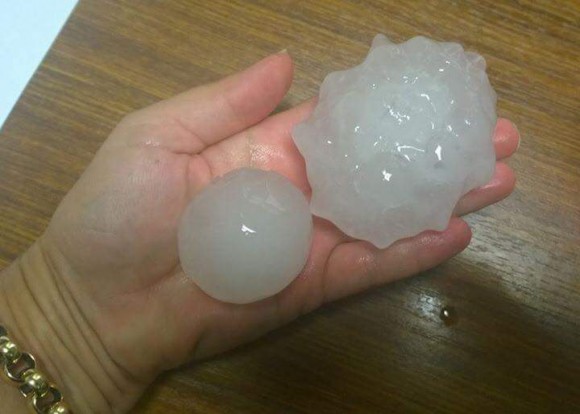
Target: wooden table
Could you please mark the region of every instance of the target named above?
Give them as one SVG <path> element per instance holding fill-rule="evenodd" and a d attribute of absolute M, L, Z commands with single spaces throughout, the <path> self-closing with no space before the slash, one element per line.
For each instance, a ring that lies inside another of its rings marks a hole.
<path fill-rule="evenodd" d="M 0 133 L 0 260 L 5 266 L 42 232 L 57 204 L 81 173 L 111 129 L 124 114 L 191 87 L 244 68 L 265 55 L 287 48 L 296 61 L 295 82 L 285 102 L 286 108 L 314 95 L 325 74 L 360 62 L 374 34 L 382 31 L 397 42 L 418 34 L 459 42 L 482 53 L 488 61 L 490 78 L 499 95 L 499 114 L 516 121 L 524 140 L 512 164 L 520 180 L 511 198 L 468 218 L 475 234 L 471 247 L 455 259 L 427 273 L 327 307 L 255 343 L 208 362 L 173 372 L 160 379 L 135 413 L 438 413 L 580 413 L 580 3 L 573 1 L 299 1 L 86 0 L 81 3 Z M 439 317 L 443 306 L 453 307 L 457 322 L 447 326 Z"/>

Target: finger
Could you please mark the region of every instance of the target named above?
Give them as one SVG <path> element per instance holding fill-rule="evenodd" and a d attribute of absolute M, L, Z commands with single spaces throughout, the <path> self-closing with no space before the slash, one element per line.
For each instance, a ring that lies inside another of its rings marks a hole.
<path fill-rule="evenodd" d="M 309 117 L 317 102 L 315 97 L 291 109 L 270 117 L 248 130 L 238 134 L 227 141 L 223 147 L 210 147 L 204 155 L 212 170 L 217 175 L 221 175 L 232 169 L 248 166 L 266 169 L 275 169 L 289 178 L 305 192 L 309 192 L 305 185 L 303 166 L 300 161 L 302 157 L 292 140 L 292 128 Z M 515 126 L 508 120 L 500 119 L 493 136 L 496 155 L 498 159 L 504 158 L 512 154 L 518 146 L 519 136 Z M 247 148 L 251 148 L 250 155 Z"/>
<path fill-rule="evenodd" d="M 499 160 L 506 158 L 512 155 L 517 149 L 519 147 L 520 137 L 519 133 L 515 125 L 510 121 L 504 118 L 500 118 L 497 122 L 494 133 L 494 143 L 496 158 Z"/>
<path fill-rule="evenodd" d="M 284 97 L 292 82 L 293 64 L 289 55 L 284 52 L 272 55 L 260 61 L 249 68 L 214 83 L 197 87 L 147 108 L 139 114 L 142 118 L 160 117 L 172 120 L 192 136 L 198 142 L 190 151 L 199 152 L 204 148 L 247 128 L 261 121 L 272 112 Z"/>
<path fill-rule="evenodd" d="M 324 302 L 336 300 L 343 297 L 361 292 L 372 287 L 384 284 L 422 272 L 436 266 L 455 255 L 459 253 L 467 247 L 471 238 L 471 232 L 467 224 L 459 218 L 452 218 L 447 229 L 442 232 L 426 231 L 416 236 L 398 241 L 386 249 L 378 249 L 369 243 L 360 241 L 339 245 L 333 252 L 329 260 L 324 285 Z"/>
<path fill-rule="evenodd" d="M 514 173 L 508 165 L 503 162 L 497 162 L 494 174 L 490 182 L 484 186 L 474 189 L 460 199 L 454 211 L 454 216 L 461 216 L 476 211 L 501 200 L 508 196 L 514 190 L 516 178 Z"/>
<path fill-rule="evenodd" d="M 267 119 L 255 127 L 254 128 L 254 132 L 260 135 L 276 137 L 280 137 L 280 139 L 289 139 L 292 135 L 292 130 L 294 126 L 308 118 L 316 105 L 317 99 L 316 97 L 305 101 L 290 109 L 275 115 Z"/>
<path fill-rule="evenodd" d="M 272 116 L 246 131 L 241 132 L 232 137 L 204 150 L 203 155 L 204 160 L 210 168 L 214 176 L 220 176 L 234 169 L 245 167 L 251 167 L 269 170 L 274 170 L 284 175 L 307 194 L 309 189 L 305 175 L 305 170 L 302 157 L 291 139 L 291 130 L 294 125 L 307 118 L 315 104 L 315 99 L 311 99 L 289 110 Z"/>
<path fill-rule="evenodd" d="M 281 173 L 286 175 L 296 183 L 306 182 L 301 173 L 302 168 L 296 169 L 296 157 L 301 158 L 291 138 L 293 127 L 307 118 L 311 113 L 316 103 L 316 99 L 311 99 L 292 109 L 269 118 L 253 128 L 252 134 L 255 138 L 256 153 L 268 154 L 264 162 L 258 163 L 260 167 L 270 168 L 269 162 L 275 164 Z M 513 171 L 503 163 L 501 163 L 490 183 L 468 194 L 466 199 L 461 201 L 457 211 L 462 215 L 482 208 L 506 197 L 512 192 L 515 184 L 515 177 Z M 514 124 L 509 120 L 500 118 L 497 123 L 493 137 L 494 146 L 497 159 L 503 159 L 512 155 L 519 145 L 519 134 Z M 307 193 L 310 190 L 301 185 L 301 189 Z M 283 151 L 276 151 L 276 149 L 283 149 Z"/>
<path fill-rule="evenodd" d="M 289 140 L 292 135 L 292 130 L 295 125 L 307 119 L 312 112 L 317 102 L 317 98 L 312 98 L 291 109 L 271 117 L 253 128 L 252 133 L 257 136 L 273 137 L 278 140 Z M 516 151 L 519 146 L 520 138 L 519 133 L 515 125 L 507 119 L 503 118 L 498 118 L 494 132 L 493 139 L 496 156 L 498 160 L 509 157 Z"/>

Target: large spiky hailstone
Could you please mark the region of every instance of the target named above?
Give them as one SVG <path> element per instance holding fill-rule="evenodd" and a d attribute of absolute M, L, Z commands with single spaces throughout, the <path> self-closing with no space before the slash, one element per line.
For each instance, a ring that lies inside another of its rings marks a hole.
<path fill-rule="evenodd" d="M 492 137 L 496 119 L 496 95 L 487 78 L 484 59 L 476 53 L 465 52 L 460 44 L 433 41 L 424 37 L 416 37 L 399 44 L 392 43 L 384 36 L 378 35 L 363 63 L 351 69 L 330 73 L 321 86 L 319 100 L 313 113 L 306 121 L 296 126 L 293 132 L 294 141 L 306 161 L 307 173 L 312 190 L 311 211 L 316 215 L 330 220 L 348 235 L 371 242 L 382 249 L 399 239 L 415 235 L 425 230 L 445 230 L 458 199 L 469 191 L 488 182 L 493 174 L 495 159 Z"/>

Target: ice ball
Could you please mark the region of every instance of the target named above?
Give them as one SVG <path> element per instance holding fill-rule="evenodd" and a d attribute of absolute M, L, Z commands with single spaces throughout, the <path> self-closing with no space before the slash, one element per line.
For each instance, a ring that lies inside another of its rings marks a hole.
<path fill-rule="evenodd" d="M 476 53 L 465 52 L 460 44 L 433 41 L 424 37 L 416 37 L 400 44 L 391 43 L 385 36 L 377 35 L 364 62 L 353 68 L 328 74 L 321 87 L 318 102 L 312 116 L 294 128 L 293 138 L 306 163 L 308 180 L 312 188 L 311 210 L 313 214 L 328 219 L 350 236 L 369 241 L 382 249 L 399 239 L 415 235 L 425 230 L 445 230 L 458 199 L 472 189 L 488 182 L 494 172 L 495 158 L 492 136 L 496 120 L 496 95 L 486 76 L 484 59 Z"/>
<path fill-rule="evenodd" d="M 249 303 L 274 295 L 289 285 L 304 267 L 309 253 L 312 228 L 312 219 L 307 201 L 303 193 L 286 178 L 275 172 L 244 168 L 231 172 L 216 180 L 195 196 L 184 212 L 179 228 L 178 237 L 179 258 L 183 269 L 205 293 L 221 301 L 239 304 Z"/>

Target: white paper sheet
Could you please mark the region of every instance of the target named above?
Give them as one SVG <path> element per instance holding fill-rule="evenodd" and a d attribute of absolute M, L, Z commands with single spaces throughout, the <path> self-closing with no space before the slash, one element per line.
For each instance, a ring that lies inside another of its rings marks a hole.
<path fill-rule="evenodd" d="M 72 11 L 78 0 L 0 0 L 0 129 L 24 89 Z"/>

